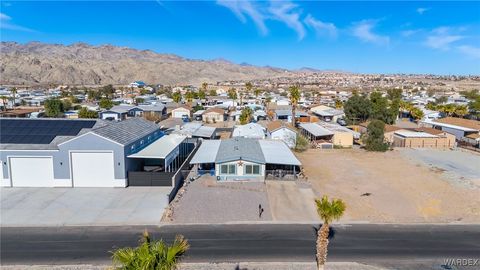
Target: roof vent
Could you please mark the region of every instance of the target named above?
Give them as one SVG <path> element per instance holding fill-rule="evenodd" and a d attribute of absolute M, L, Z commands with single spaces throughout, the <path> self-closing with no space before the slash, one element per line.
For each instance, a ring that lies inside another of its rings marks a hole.
<path fill-rule="evenodd" d="M 234 150 L 238 151 L 239 149 L 237 145 L 236 147 L 235 145 Z"/>

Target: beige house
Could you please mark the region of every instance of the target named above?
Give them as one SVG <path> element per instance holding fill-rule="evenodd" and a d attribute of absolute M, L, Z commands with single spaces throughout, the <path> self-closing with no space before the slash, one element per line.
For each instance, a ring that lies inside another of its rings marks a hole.
<path fill-rule="evenodd" d="M 176 108 L 171 110 L 171 117 L 174 118 L 181 118 L 185 115 L 187 115 L 189 117 L 191 117 L 191 108 L 185 105 L 180 105 L 180 106 Z"/>
<path fill-rule="evenodd" d="M 395 147 L 422 148 L 430 148 L 445 149 L 455 147 L 455 136 L 449 133 L 440 130 L 429 128 L 417 128 L 409 130 L 404 129 L 400 130 L 394 132 L 392 145 Z"/>
<path fill-rule="evenodd" d="M 225 112 L 223 109 L 217 108 L 210 108 L 203 113 L 202 118 L 203 122 L 209 123 L 218 122 L 223 122 L 224 120 L 224 116 Z"/>

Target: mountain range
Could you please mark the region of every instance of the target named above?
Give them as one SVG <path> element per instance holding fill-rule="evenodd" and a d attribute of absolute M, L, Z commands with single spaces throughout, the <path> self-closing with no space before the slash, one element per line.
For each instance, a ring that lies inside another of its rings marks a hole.
<path fill-rule="evenodd" d="M 243 63 L 239 65 L 223 59 L 209 60 L 197 60 L 184 58 L 176 55 L 156 53 L 150 50 L 139 50 L 126 47 L 107 45 L 94 46 L 83 43 L 78 43 L 67 45 L 32 42 L 22 44 L 15 42 L 1 42 L 0 53 L 0 84 L 29 85 L 56 84 L 83 85 L 127 84 L 136 80 L 144 81 L 149 84 L 186 84 L 199 85 L 203 82 L 215 82 L 220 81 L 265 79 L 293 75 L 301 70 L 295 71 L 272 67 L 261 67 Z M 301 73 L 307 70 L 302 68 Z"/>

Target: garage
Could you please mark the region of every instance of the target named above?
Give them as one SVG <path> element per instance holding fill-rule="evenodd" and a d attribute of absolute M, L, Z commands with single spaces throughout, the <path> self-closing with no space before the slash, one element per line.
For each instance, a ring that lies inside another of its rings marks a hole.
<path fill-rule="evenodd" d="M 52 157 L 9 157 L 10 169 L 10 173 L 13 187 L 50 187 L 54 186 L 53 160 Z"/>
<path fill-rule="evenodd" d="M 114 186 L 114 160 L 112 152 L 72 152 L 71 155 L 72 177 L 73 187 L 110 187 Z"/>

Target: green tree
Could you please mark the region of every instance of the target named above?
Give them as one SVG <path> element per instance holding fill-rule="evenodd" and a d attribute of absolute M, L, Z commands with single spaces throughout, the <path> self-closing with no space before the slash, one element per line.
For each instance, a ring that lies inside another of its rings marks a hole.
<path fill-rule="evenodd" d="M 193 92 L 189 91 L 187 91 L 185 95 L 185 98 L 187 102 L 192 102 L 194 98 L 194 96 Z"/>
<path fill-rule="evenodd" d="M 236 101 L 238 97 L 237 92 L 235 88 L 231 88 L 227 91 L 229 92 L 227 93 L 229 98 L 233 100 L 234 102 Z"/>
<path fill-rule="evenodd" d="M 204 100 L 206 97 L 206 92 L 203 90 L 199 90 L 198 94 L 198 98 L 202 100 Z"/>
<path fill-rule="evenodd" d="M 299 134 L 297 134 L 296 139 L 295 151 L 300 152 L 306 151 L 309 147 L 309 141 L 303 136 Z"/>
<path fill-rule="evenodd" d="M 62 99 L 62 102 L 63 110 L 66 111 L 70 110 L 72 108 L 72 104 L 70 100 L 71 99 Z"/>
<path fill-rule="evenodd" d="M 193 112 L 196 112 L 200 110 L 204 110 L 205 108 L 201 105 L 197 104 L 196 106 L 192 108 Z"/>
<path fill-rule="evenodd" d="M 114 104 L 113 104 L 112 100 L 106 98 L 102 98 L 99 102 L 99 107 L 101 108 L 108 109 L 112 108 Z"/>
<path fill-rule="evenodd" d="M 300 95 L 300 90 L 299 86 L 295 85 L 290 87 L 289 88 L 289 96 L 292 107 L 292 123 L 295 128 L 296 126 L 296 108 L 300 99 L 301 93 Z"/>
<path fill-rule="evenodd" d="M 254 91 L 255 98 L 257 99 L 259 95 L 260 95 L 262 91 L 258 88 L 257 87 Z"/>
<path fill-rule="evenodd" d="M 253 84 L 251 82 L 247 82 L 245 85 L 246 91 L 246 96 L 249 96 L 253 88 Z"/>
<path fill-rule="evenodd" d="M 424 114 L 422 110 L 420 108 L 414 107 L 410 110 L 410 113 L 411 117 L 415 120 L 419 120 L 423 118 Z"/>
<path fill-rule="evenodd" d="M 162 240 L 152 241 L 147 231 L 145 231 L 138 247 L 132 248 L 128 247 L 115 250 L 112 255 L 114 269 L 131 270 L 135 270 L 139 269 L 146 270 L 172 270 L 176 269 L 178 264 L 180 261 L 182 256 L 186 253 L 189 248 L 188 242 L 182 235 L 177 235 L 172 245 L 168 245 Z"/>
<path fill-rule="evenodd" d="M 366 150 L 371 151 L 379 151 L 383 152 L 387 150 L 388 149 L 388 145 L 385 141 L 384 136 L 384 131 L 385 123 L 380 120 L 373 120 L 368 124 L 367 128 L 367 132 L 365 142 L 365 146 Z"/>
<path fill-rule="evenodd" d="M 85 107 L 83 107 L 79 110 L 78 115 L 78 117 L 81 118 L 89 118 L 91 119 L 98 118 L 98 113 L 96 111 L 92 111 Z"/>
<path fill-rule="evenodd" d="M 11 90 L 13 101 L 13 107 L 16 107 L 16 99 L 17 89 L 16 87 L 12 87 Z"/>
<path fill-rule="evenodd" d="M 387 89 L 387 98 L 391 101 L 402 98 L 402 90 L 400 89 Z"/>
<path fill-rule="evenodd" d="M 182 96 L 180 92 L 175 92 L 172 94 L 172 98 L 175 103 L 179 103 L 182 99 Z"/>
<path fill-rule="evenodd" d="M 436 104 L 432 102 L 428 102 L 425 106 L 426 109 L 435 111 L 437 109 L 437 105 Z"/>
<path fill-rule="evenodd" d="M 144 103 L 146 101 L 142 98 L 135 98 L 135 103 L 136 105 Z"/>
<path fill-rule="evenodd" d="M 479 113 L 480 111 L 480 96 L 478 97 L 474 100 L 470 102 L 469 102 L 468 106 L 470 110 L 476 113 Z"/>
<path fill-rule="evenodd" d="M 315 202 L 317 213 L 323 222 L 322 226 L 320 228 L 317 232 L 316 250 L 317 266 L 318 270 L 323 270 L 327 259 L 329 239 L 330 229 L 330 224 L 335 220 L 340 219 L 343 215 L 346 209 L 346 204 L 340 199 L 335 199 L 329 200 L 327 196 L 324 196 L 320 199 L 315 199 Z"/>
<path fill-rule="evenodd" d="M 253 116 L 253 112 L 251 108 L 249 107 L 245 107 L 242 111 L 239 118 L 241 126 L 242 125 L 248 124 L 251 121 Z"/>
<path fill-rule="evenodd" d="M 216 96 L 217 95 L 216 90 L 212 90 L 214 89 L 210 90 L 209 95 L 210 96 Z"/>
<path fill-rule="evenodd" d="M 468 91 L 461 91 L 460 94 L 464 96 L 466 98 L 470 100 L 474 100 L 480 97 L 479 90 L 475 89 Z"/>
<path fill-rule="evenodd" d="M 377 119 L 387 123 L 389 122 L 388 102 L 387 98 L 383 97 L 381 92 L 374 92 L 370 94 L 370 100 L 372 105 L 372 109 L 370 117 L 372 119 Z"/>
<path fill-rule="evenodd" d="M 344 110 L 346 117 L 348 123 L 353 124 L 358 124 L 366 121 L 371 115 L 372 105 L 369 99 L 368 99 L 363 95 L 359 95 L 355 92 L 344 104 Z"/>
<path fill-rule="evenodd" d="M 455 109 L 454 113 L 457 117 L 461 117 L 462 118 L 466 115 L 468 114 L 468 107 L 465 105 L 457 105 Z"/>
<path fill-rule="evenodd" d="M 45 115 L 48 117 L 60 117 L 64 111 L 63 104 L 59 99 L 55 98 L 53 98 L 45 100 L 44 106 L 45 110 Z"/>
<path fill-rule="evenodd" d="M 110 84 L 109 85 L 103 86 L 100 90 L 100 92 L 106 96 L 108 98 L 113 98 L 113 96 L 115 92 L 115 91 L 114 87 Z"/>

